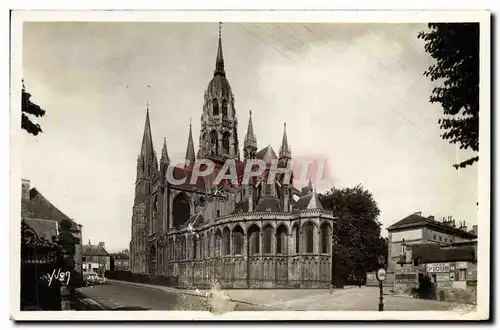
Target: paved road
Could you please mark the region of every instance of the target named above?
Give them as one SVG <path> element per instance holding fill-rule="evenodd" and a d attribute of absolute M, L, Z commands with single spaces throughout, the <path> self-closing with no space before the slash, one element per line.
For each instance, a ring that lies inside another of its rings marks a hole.
<path fill-rule="evenodd" d="M 164 291 L 164 290 L 149 288 L 117 283 L 106 284 L 82 288 L 81 291 L 84 295 L 90 298 L 112 310 L 163 310 L 208 311 L 209 309 L 206 298 L 190 295 Z M 238 303 L 236 307 L 236 311 L 258 311 L 269 310 L 265 308 L 248 304 Z"/>
<path fill-rule="evenodd" d="M 284 310 L 309 311 L 378 311 L 379 289 L 375 287 L 364 287 L 353 287 L 342 289 L 336 289 L 330 294 L 329 290 L 320 289 L 314 290 L 268 290 L 264 291 L 250 290 L 227 290 L 229 296 L 234 299 L 257 303 Z M 388 289 L 383 298 L 385 311 L 448 311 L 468 309 L 472 307 L 458 304 L 439 301 L 398 297 L 390 295 Z"/>
<path fill-rule="evenodd" d="M 274 310 L 305 311 L 377 311 L 378 305 L 378 288 L 366 287 L 358 288 L 350 288 L 335 290 L 330 294 L 329 290 L 272 290 L 227 290 L 226 292 L 234 301 L 239 301 L 236 306 L 236 311 L 270 311 Z M 81 289 L 85 295 L 113 310 L 174 310 L 197 311 L 208 311 L 207 298 L 169 291 L 165 288 L 159 288 L 143 287 L 120 283 L 110 283 Z M 399 297 L 384 294 L 384 311 L 451 311 L 470 307 L 452 303 Z"/>

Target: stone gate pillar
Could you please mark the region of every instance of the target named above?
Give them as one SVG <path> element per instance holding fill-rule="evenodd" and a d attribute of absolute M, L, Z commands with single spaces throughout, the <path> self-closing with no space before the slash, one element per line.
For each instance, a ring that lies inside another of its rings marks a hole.
<path fill-rule="evenodd" d="M 71 276 L 75 270 L 75 262 L 74 257 L 76 248 L 74 247 L 81 241 L 70 233 L 70 229 L 72 225 L 69 220 L 63 220 L 60 224 L 60 233 L 57 237 L 57 242 L 61 249 L 62 253 L 60 263 L 60 273 L 59 279 L 61 283 L 60 291 L 61 297 L 61 310 L 71 310 L 71 303 L 74 292 L 74 286 L 71 280 Z"/>

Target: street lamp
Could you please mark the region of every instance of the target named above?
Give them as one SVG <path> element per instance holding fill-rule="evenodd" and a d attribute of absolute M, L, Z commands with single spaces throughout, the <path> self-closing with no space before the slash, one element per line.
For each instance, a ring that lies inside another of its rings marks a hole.
<path fill-rule="evenodd" d="M 379 303 L 378 308 L 379 312 L 384 310 L 383 297 L 383 282 L 386 278 L 387 277 L 387 273 L 385 267 L 385 259 L 383 255 L 380 255 L 378 258 L 379 269 L 377 270 L 376 277 L 379 282 Z"/>

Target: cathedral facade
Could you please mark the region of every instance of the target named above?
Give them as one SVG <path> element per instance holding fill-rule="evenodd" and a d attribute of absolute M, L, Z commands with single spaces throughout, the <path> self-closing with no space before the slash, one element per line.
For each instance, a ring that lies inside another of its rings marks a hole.
<path fill-rule="evenodd" d="M 147 110 L 141 149 L 137 161 L 137 172 L 132 220 L 130 251 L 130 268 L 132 273 L 158 276 L 177 277 L 181 287 L 208 286 L 217 283 L 224 288 L 271 288 L 278 287 L 301 288 L 327 287 L 331 284 L 332 242 L 332 231 L 336 219 L 322 207 L 320 199 L 311 185 L 300 190 L 293 186 L 293 177 L 285 181 L 282 174 L 269 179 L 271 163 L 278 163 L 281 168 L 288 167 L 292 158 L 285 125 L 282 144 L 277 155 L 270 145 L 259 150 L 253 127 L 251 113 L 241 155 L 237 129 L 238 125 L 233 94 L 225 71 L 221 40 L 219 36 L 214 74 L 204 94 L 198 152 L 195 154 L 192 131 L 190 126 L 186 154 L 186 164 L 171 165 L 165 139 L 159 163 L 153 147 L 149 111 Z M 239 184 L 230 183 L 226 180 L 219 183 L 213 175 L 191 179 L 196 159 L 207 159 L 214 163 L 219 170 L 228 159 L 236 164 Z M 245 164 L 249 160 L 265 161 L 266 167 L 261 177 L 252 177 L 247 183 L 242 180 Z"/>

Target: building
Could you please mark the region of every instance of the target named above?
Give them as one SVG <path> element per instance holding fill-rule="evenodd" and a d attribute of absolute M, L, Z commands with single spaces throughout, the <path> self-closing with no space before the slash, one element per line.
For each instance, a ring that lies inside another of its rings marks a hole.
<path fill-rule="evenodd" d="M 475 286 L 477 258 L 477 226 L 473 226 L 473 229 L 468 231 L 463 221 L 458 228 L 455 221 L 451 217 L 445 218 L 441 222 L 435 221 L 433 216 L 423 217 L 421 212 L 417 212 L 395 223 L 387 229 L 389 233 L 388 254 L 388 272 L 395 275 L 393 283 L 396 291 L 408 287 L 417 287 L 423 276 L 428 276 L 438 289 L 464 289 L 471 286 Z"/>
<path fill-rule="evenodd" d="M 128 250 L 122 250 L 124 251 L 118 253 L 114 253 L 110 255 L 110 266 L 111 270 L 116 271 L 129 271 L 129 254 Z"/>
<path fill-rule="evenodd" d="M 189 130 L 186 153 L 187 164 L 171 164 L 165 139 L 159 163 L 153 147 L 149 110 L 147 110 L 141 149 L 137 161 L 137 172 L 131 230 L 130 253 L 130 268 L 133 273 L 177 277 L 182 286 L 207 285 L 217 282 L 224 287 L 329 287 L 331 280 L 331 238 L 334 219 L 332 213 L 324 210 L 314 189 L 310 186 L 302 192 L 293 186 L 293 180 L 284 182 L 284 175 L 276 175 L 269 185 L 267 179 L 275 163 L 282 170 L 289 166 L 292 155 L 285 124 L 281 146 L 277 155 L 270 145 L 259 150 L 253 126 L 251 113 L 241 151 L 238 136 L 238 123 L 233 92 L 226 76 L 220 33 L 219 35 L 214 74 L 204 94 L 204 103 L 201 113 L 201 130 L 199 134 L 199 149 L 195 155 L 191 126 Z M 234 160 L 239 184 L 233 185 L 226 180 L 215 186 L 213 177 L 200 177 L 191 184 L 192 166 L 196 159 L 210 159 L 220 169 L 227 160 Z M 261 159 L 268 165 L 261 178 L 254 177 L 246 184 L 240 184 L 246 161 L 250 159 Z M 169 171 L 175 180 L 186 178 L 186 182 L 177 184 L 166 179 Z"/>
<path fill-rule="evenodd" d="M 26 223 L 30 227 L 36 232 L 39 237 L 52 241 L 52 237 L 59 234 L 59 224 L 64 220 L 70 221 L 71 225 L 70 231 L 76 238 L 80 239 L 80 243 L 75 246 L 75 271 L 81 275 L 83 271 L 82 266 L 82 226 L 77 223 L 62 212 L 56 207 L 35 188 L 31 188 L 30 180 L 22 179 L 21 217 Z"/>
<path fill-rule="evenodd" d="M 83 246 L 83 256 L 84 264 L 83 266 L 84 274 L 88 272 L 94 272 L 100 275 L 104 275 L 105 271 L 109 271 L 111 269 L 111 265 L 110 254 L 106 251 L 104 242 L 101 242 L 97 245 L 92 245 L 90 239 L 88 244 Z"/>
<path fill-rule="evenodd" d="M 405 255 L 408 245 L 432 243 L 442 245 L 449 245 L 453 243 L 472 241 L 477 239 L 477 226 L 473 226 L 472 230 L 468 231 L 465 223 L 461 223 L 459 227 L 456 226 L 455 220 L 450 217 L 442 219 L 442 222 L 436 221 L 433 216 L 423 217 L 421 212 L 416 212 L 395 223 L 388 228 L 388 245 L 389 249 L 388 254 L 388 271 L 394 271 L 402 255 Z"/>

